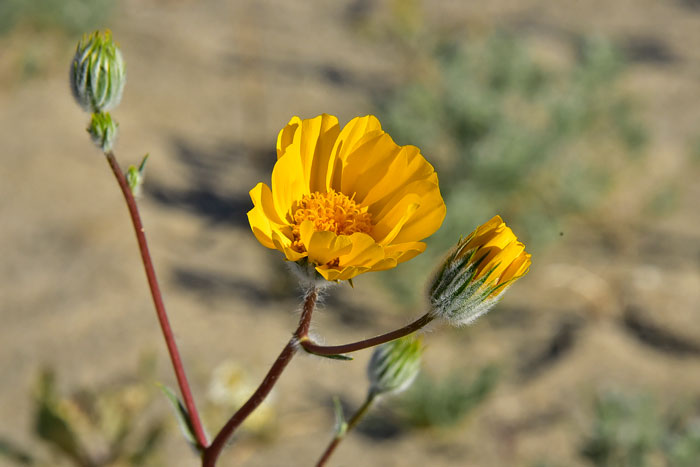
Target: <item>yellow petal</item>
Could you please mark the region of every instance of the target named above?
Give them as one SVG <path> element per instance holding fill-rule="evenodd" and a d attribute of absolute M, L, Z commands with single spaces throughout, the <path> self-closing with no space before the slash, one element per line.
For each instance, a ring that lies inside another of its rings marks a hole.
<path fill-rule="evenodd" d="M 397 266 L 398 262 L 395 258 L 385 258 L 372 266 L 371 271 L 382 271 L 386 270 L 391 269 Z"/>
<path fill-rule="evenodd" d="M 287 146 L 293 141 L 294 135 L 298 129 L 301 123 L 301 119 L 297 116 L 293 116 L 290 120 L 288 124 L 279 132 L 276 146 L 278 159 L 283 155 L 285 151 Z"/>
<path fill-rule="evenodd" d="M 506 269 L 502 274 L 499 283 L 506 282 L 511 280 L 516 279 L 524 275 L 527 271 L 531 263 L 531 255 L 524 252 L 514 260 Z"/>
<path fill-rule="evenodd" d="M 386 246 L 392 242 L 404 226 L 416 212 L 419 208 L 420 197 L 413 193 L 406 194 L 394 204 L 387 206 L 387 212 L 383 212 L 378 215 L 379 221 L 375 224 L 371 233 L 374 239 L 380 244 Z"/>
<path fill-rule="evenodd" d="M 484 245 L 496 236 L 507 227 L 500 217 L 497 215 L 484 224 L 478 227 L 470 236 L 467 244 L 464 250 L 468 251 L 474 248 L 480 247 Z"/>
<path fill-rule="evenodd" d="M 394 259 L 398 264 L 409 260 L 421 253 L 425 251 L 426 244 L 422 242 L 406 242 L 408 243 L 394 244 L 386 247 L 385 250 L 386 255 Z"/>
<path fill-rule="evenodd" d="M 263 215 L 271 222 L 279 224 L 284 224 L 286 223 L 275 208 L 275 205 L 270 188 L 265 183 L 258 183 L 249 193 L 254 206 L 261 209 Z"/>
<path fill-rule="evenodd" d="M 379 182 L 386 174 L 388 169 L 399 153 L 400 149 L 387 134 L 384 133 L 362 139 L 357 146 L 345 159 L 340 184 L 340 191 L 349 195 L 357 193 L 356 199 L 362 203 L 367 192 Z"/>
<path fill-rule="evenodd" d="M 391 210 L 399 201 L 407 196 L 412 196 L 416 199 L 416 203 L 421 204 L 421 200 L 426 196 L 430 197 L 434 193 L 435 184 L 428 180 L 419 180 L 404 184 L 390 195 L 378 202 L 369 205 L 368 208 L 373 217 L 373 222 L 380 223 L 383 221 L 383 216 L 392 211 Z"/>
<path fill-rule="evenodd" d="M 316 269 L 325 279 L 330 281 L 347 280 L 351 279 L 356 276 L 370 270 L 370 268 L 353 266 L 349 266 L 341 269 L 330 268 L 324 267 L 317 267 Z"/>
<path fill-rule="evenodd" d="M 411 183 L 421 180 L 429 180 L 437 186 L 437 177 L 432 166 L 424 159 L 417 148 L 413 146 L 403 146 L 393 159 L 389 167 L 381 173 L 382 178 L 369 186 L 369 190 L 360 197 L 358 192 L 358 200 L 362 202 L 366 205 L 371 205 L 375 204 L 382 205 L 404 186 Z"/>
<path fill-rule="evenodd" d="M 337 118 L 326 113 L 312 119 L 307 119 L 302 121 L 301 131 L 296 134 L 292 144 L 299 144 L 299 150 L 304 177 L 310 192 L 326 192 L 326 180 L 329 170 L 329 161 L 332 149 L 336 142 L 340 130 Z"/>
<path fill-rule="evenodd" d="M 284 224 L 275 211 L 271 193 L 269 187 L 262 183 L 260 183 L 249 192 L 252 200 L 255 207 L 247 213 L 250 225 L 253 232 L 257 239 L 265 246 L 269 248 L 275 248 L 272 238 L 272 232 L 281 228 Z"/>
<path fill-rule="evenodd" d="M 267 248 L 275 248 L 275 247 L 271 239 L 272 231 L 269 220 L 264 215 L 261 208 L 255 207 L 247 213 L 247 214 L 251 228 L 256 238 Z"/>
<path fill-rule="evenodd" d="M 318 265 L 322 265 L 334 260 L 340 256 L 349 253 L 352 247 L 352 243 L 349 236 L 339 235 L 329 231 L 314 231 L 314 227 L 313 222 L 306 220 L 300 226 L 300 237 L 302 242 L 306 248 L 309 260 Z"/>
<path fill-rule="evenodd" d="M 446 207 L 439 191 L 437 184 L 431 184 L 427 188 L 428 192 L 423 194 L 420 200 L 420 206 L 418 210 L 406 223 L 398 234 L 393 240 L 394 243 L 400 243 L 421 240 L 428 237 L 437 231 L 443 223 L 446 213 Z"/>
<path fill-rule="evenodd" d="M 339 256 L 339 265 L 341 268 L 347 265 L 358 266 L 372 266 L 385 258 L 384 248 L 375 242 L 373 238 L 366 234 L 357 232 L 353 234 L 349 237 L 352 244 L 352 248 L 347 254 Z"/>
<path fill-rule="evenodd" d="M 333 188 L 340 191 L 340 180 L 342 173 L 342 168 L 347 157 L 357 146 L 359 142 L 383 133 L 379 122 L 372 114 L 367 116 L 354 118 L 344 126 L 337 139 L 331 153 L 331 158 L 329 162 L 329 169 L 326 182 L 326 189 Z"/>
<path fill-rule="evenodd" d="M 280 133 L 278 137 L 278 160 L 273 169 L 272 178 L 272 191 L 275 201 L 276 208 L 281 217 L 285 218 L 289 215 L 294 202 L 300 200 L 303 196 L 315 191 L 325 191 L 324 186 L 330 153 L 339 132 L 338 122 L 336 117 L 324 114 L 312 119 L 301 120 L 297 117 L 293 118 L 287 126 Z"/>
<path fill-rule="evenodd" d="M 272 240 L 276 248 L 284 253 L 287 260 L 292 261 L 297 261 L 307 256 L 307 252 L 300 253 L 291 248 L 292 241 L 288 237 L 277 232 L 273 231 L 272 236 Z"/>
<path fill-rule="evenodd" d="M 480 278 L 491 271 L 489 275 L 490 280 L 497 280 L 503 272 L 524 250 L 524 245 L 518 241 L 513 241 L 501 249 L 500 247 L 491 247 L 484 250 L 487 254 L 478 267 L 476 273 L 476 279 Z"/>
<path fill-rule="evenodd" d="M 299 200 L 305 195 L 309 195 L 308 186 L 305 182 L 301 165 L 299 161 L 298 146 L 289 145 L 284 154 L 276 163 L 273 169 L 272 176 L 272 193 L 276 210 L 280 217 L 288 221 L 290 220 L 291 212 L 294 202 Z"/>

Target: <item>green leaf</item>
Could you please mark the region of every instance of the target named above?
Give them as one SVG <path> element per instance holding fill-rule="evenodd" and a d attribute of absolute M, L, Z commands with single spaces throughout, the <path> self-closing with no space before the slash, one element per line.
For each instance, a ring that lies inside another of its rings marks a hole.
<path fill-rule="evenodd" d="M 305 349 L 308 353 L 321 357 L 336 360 L 348 361 L 352 361 L 354 358 L 350 356 L 344 354 L 340 354 L 328 355 L 316 353 L 312 351 Z"/>
<path fill-rule="evenodd" d="M 68 421 L 60 413 L 57 409 L 57 403 L 58 397 L 55 390 L 53 372 L 46 370 L 41 374 L 39 381 L 36 401 L 35 424 L 35 431 L 38 437 L 55 447 L 69 457 L 75 460 L 78 465 L 84 465 L 86 461 L 86 456 Z"/>
<path fill-rule="evenodd" d="M 344 436 L 347 431 L 348 427 L 348 423 L 346 422 L 342 406 L 338 397 L 335 395 L 333 399 L 335 415 L 336 422 L 334 430 L 335 434 L 337 438 Z"/>
<path fill-rule="evenodd" d="M 145 174 L 145 171 L 146 163 L 149 157 L 149 153 L 147 153 L 143 158 L 141 163 L 140 164 L 138 169 L 139 175 L 143 178 Z"/>
<path fill-rule="evenodd" d="M 200 452 L 202 448 L 197 441 L 194 433 L 194 429 L 187 409 L 177 396 L 172 389 L 162 384 L 157 383 L 161 390 L 166 396 L 170 402 L 175 412 L 175 415 L 181 430 L 185 438 L 188 442 L 196 451 Z"/>

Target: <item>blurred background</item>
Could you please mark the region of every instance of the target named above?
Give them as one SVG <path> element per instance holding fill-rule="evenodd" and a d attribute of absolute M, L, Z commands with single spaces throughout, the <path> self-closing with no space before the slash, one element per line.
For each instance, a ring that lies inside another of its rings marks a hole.
<path fill-rule="evenodd" d="M 84 133 L 89 118 L 71 101 L 67 67 L 82 32 L 109 27 L 120 45 L 127 64 L 128 81 L 121 106 L 111 114 L 121 123 L 116 155 L 125 168 L 150 152 L 141 210 L 170 316 L 206 424 L 211 434 L 256 386 L 296 325 L 300 294 L 278 254 L 259 245 L 247 227 L 248 191 L 259 181 L 269 181 L 277 133 L 293 115 L 309 118 L 323 112 L 338 115 L 342 124 L 357 115 L 375 114 L 398 143 L 418 145 L 438 172 L 449 215 L 424 254 L 392 271 L 357 278 L 354 290 L 345 284 L 331 289 L 315 319 L 313 330 L 328 343 L 342 343 L 399 327 L 423 312 L 425 275 L 454 242 L 499 213 L 534 254 L 531 270 L 491 313 L 466 329 L 441 328 L 427 335 L 423 374 L 410 391 L 385 402 L 342 443 L 330 465 L 403 466 L 697 466 L 700 460 L 700 61 L 700 3 L 696 0 L 491 1 L 347 0 L 336 2 L 145 0 L 0 0 L 0 208 L 3 259 L 0 263 L 0 465 L 196 465 L 196 459 L 179 432 L 168 401 L 155 383 L 176 387 L 148 293 L 127 212 L 107 165 Z M 316 460 L 332 435 L 334 395 L 350 413 L 363 402 L 366 351 L 350 363 L 298 357 L 282 377 L 269 404 L 247 424 L 220 465 L 261 466 L 308 466 Z"/>

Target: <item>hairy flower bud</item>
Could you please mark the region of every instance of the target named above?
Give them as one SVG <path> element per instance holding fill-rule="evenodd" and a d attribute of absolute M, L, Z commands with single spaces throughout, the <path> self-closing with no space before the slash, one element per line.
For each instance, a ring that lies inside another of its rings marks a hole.
<path fill-rule="evenodd" d="M 371 396 L 376 396 L 381 394 L 401 392 L 410 386 L 415 379 L 419 371 L 421 358 L 423 350 L 422 339 L 408 336 L 380 345 L 374 350 L 367 369 L 370 386 L 369 392 Z"/>
<path fill-rule="evenodd" d="M 125 65 L 120 50 L 113 41 L 111 33 L 108 29 L 103 35 L 98 31 L 88 35 L 84 35 L 78 45 L 70 67 L 70 83 L 73 95 L 80 106 L 88 112 L 100 112 L 112 109 L 118 105 L 121 99 L 126 78 Z"/>
<path fill-rule="evenodd" d="M 527 273 L 531 262 L 531 255 L 525 252 L 525 247 L 498 215 L 479 227 L 466 238 L 460 240 L 455 248 L 448 256 L 434 278 L 429 290 L 431 313 L 434 318 L 442 318 L 455 325 L 468 324 L 487 312 L 498 300 L 506 288 L 519 278 Z"/>
<path fill-rule="evenodd" d="M 106 112 L 102 113 L 94 113 L 89 126 L 87 130 L 96 146 L 101 149 L 104 153 L 111 151 L 118 132 L 118 124 L 112 119 L 110 114 Z"/>

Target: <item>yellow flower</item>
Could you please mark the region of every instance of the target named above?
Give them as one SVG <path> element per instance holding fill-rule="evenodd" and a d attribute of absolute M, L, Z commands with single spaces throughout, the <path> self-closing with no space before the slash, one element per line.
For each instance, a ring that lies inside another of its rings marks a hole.
<path fill-rule="evenodd" d="M 439 190 L 437 174 L 415 146 L 398 146 L 382 128 L 375 116 L 356 117 L 341 129 L 335 116 L 324 114 L 311 119 L 292 118 L 287 126 L 280 131 L 277 143 L 277 161 L 272 172 L 271 188 L 262 182 L 250 191 L 254 207 L 248 214 L 250 225 L 257 239 L 266 247 L 280 250 L 289 261 L 308 260 L 327 281 L 346 280 L 364 272 L 390 269 L 424 251 L 426 245 L 420 241 L 434 233 L 440 227 L 445 215 L 445 206 Z"/>
<path fill-rule="evenodd" d="M 474 265 L 474 276 L 473 280 L 477 281 L 484 278 L 484 287 L 493 288 L 492 295 L 500 292 L 504 285 L 521 277 L 527 272 L 531 262 L 531 255 L 525 252 L 525 245 L 519 241 L 513 232 L 503 221 L 500 216 L 495 216 L 486 223 L 479 227 L 468 237 L 462 250 L 460 256 L 470 255 L 470 263 Z"/>
<path fill-rule="evenodd" d="M 468 324 L 488 311 L 497 301 L 508 286 L 528 272 L 531 261 L 531 255 L 525 252 L 525 247 L 499 216 L 495 216 L 458 243 L 456 248 L 447 258 L 434 279 L 430 291 L 430 299 L 433 316 L 443 318 L 456 324 Z"/>

